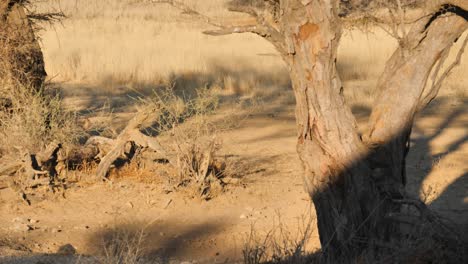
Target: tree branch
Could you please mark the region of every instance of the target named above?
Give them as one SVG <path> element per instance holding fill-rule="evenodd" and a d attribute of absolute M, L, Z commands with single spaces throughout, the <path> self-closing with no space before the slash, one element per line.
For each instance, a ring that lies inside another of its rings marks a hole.
<path fill-rule="evenodd" d="M 202 33 L 213 36 L 220 36 L 239 33 L 252 33 L 260 36 L 271 42 L 280 53 L 284 54 L 285 52 L 282 36 L 269 21 L 266 17 L 258 12 L 253 8 L 247 6 L 235 5 L 229 6 L 228 10 L 236 12 L 246 13 L 256 18 L 256 22 L 249 25 L 228 25 L 216 20 L 197 11 L 183 3 L 175 0 L 149 0 L 153 3 L 163 3 L 168 4 L 182 11 L 197 17 L 207 24 L 217 27 L 217 30 L 207 30 Z"/>
<path fill-rule="evenodd" d="M 150 120 L 156 114 L 154 110 L 143 109 L 138 112 L 129 122 L 125 128 L 112 143 L 112 149 L 104 156 L 102 158 L 98 166 L 96 173 L 97 178 L 107 180 L 106 176 L 113 163 L 120 157 L 125 156 L 127 143 L 133 143 L 142 148 L 149 148 L 156 152 L 166 155 L 166 152 L 156 139 L 145 135 L 140 132 L 141 127 L 144 122 Z"/>
<path fill-rule="evenodd" d="M 221 27 L 222 28 L 228 26 L 218 21 L 214 20 L 214 19 L 199 12 L 185 4 L 181 2 L 173 0 L 150 0 L 151 3 L 160 4 L 167 4 L 172 6 L 177 9 L 181 10 L 181 11 L 197 17 L 207 24 L 217 27 Z"/>
<path fill-rule="evenodd" d="M 433 79 L 433 83 L 429 91 L 420 102 L 418 107 L 418 111 L 422 109 L 428 105 L 438 94 L 443 83 L 451 74 L 453 69 L 461 63 L 461 59 L 466 47 L 468 43 L 468 34 L 464 40 L 455 60 L 441 75 L 436 81 L 436 78 L 440 68 L 445 60 L 444 57 L 441 58 L 439 63 L 438 68 L 434 74 Z M 449 50 L 447 50 L 447 55 L 448 57 Z"/>
<path fill-rule="evenodd" d="M 232 12 L 236 12 L 248 14 L 254 17 L 258 17 L 258 14 L 256 10 L 250 7 L 244 6 L 232 6 L 228 7 L 228 10 Z"/>
<path fill-rule="evenodd" d="M 434 10 L 438 10 L 439 9 L 443 6 L 446 5 L 456 6 L 466 11 L 468 11 L 468 1 L 464 0 L 433 0 L 431 1 L 426 1 L 426 3 L 425 4 L 430 8 Z"/>
<path fill-rule="evenodd" d="M 236 26 L 224 27 L 217 30 L 213 30 L 203 31 L 204 34 L 215 36 L 219 36 L 232 34 L 241 33 L 254 33 L 260 35 L 266 35 L 267 33 L 256 25 L 251 25 L 247 26 Z"/>

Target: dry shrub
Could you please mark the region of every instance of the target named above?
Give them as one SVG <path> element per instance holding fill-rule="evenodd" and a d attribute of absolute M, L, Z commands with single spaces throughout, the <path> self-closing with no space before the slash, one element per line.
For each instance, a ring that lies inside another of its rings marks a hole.
<path fill-rule="evenodd" d="M 405 237 L 398 244 L 388 245 L 388 250 L 381 256 L 377 259 L 389 262 L 398 263 L 468 263 L 468 242 L 464 236 L 463 232 L 458 232 L 459 226 L 457 226 L 441 216 L 429 211 L 426 220 L 422 220 L 419 224 L 404 224 L 403 227 L 406 231 Z"/>
<path fill-rule="evenodd" d="M 29 204 L 34 200 L 42 200 L 48 198 L 51 189 L 55 193 L 63 193 L 64 189 L 63 180 L 51 171 L 43 172 L 43 168 L 38 166 L 36 157 L 45 151 L 49 145 L 59 142 L 64 146 L 76 144 L 81 134 L 81 130 L 77 125 L 75 113 L 66 112 L 62 109 L 60 99 L 53 96 L 46 96 L 28 87 L 17 86 L 9 90 L 7 97 L 9 103 L 7 107 L 1 107 L 0 112 L 0 169 L 8 176 L 3 178 L 8 182 L 9 186 L 19 193 L 23 200 Z M 18 166 L 14 172 L 8 170 L 8 166 Z M 48 166 L 54 164 L 42 164 Z"/>
<path fill-rule="evenodd" d="M 103 238 L 103 247 L 104 255 L 98 258 L 99 263 L 106 264 L 128 264 L 147 263 L 142 260 L 143 254 L 143 249 L 145 237 L 145 231 L 146 230 L 142 229 L 137 232 L 134 232 L 123 227 L 112 230 L 107 236 Z"/>
<path fill-rule="evenodd" d="M 251 226 L 251 231 L 246 237 L 243 250 L 242 249 L 244 263 L 247 264 L 272 263 L 296 264 L 307 263 L 312 263 L 312 258 L 307 255 L 306 248 L 315 227 L 315 222 L 310 213 L 304 214 L 298 221 L 297 229 L 292 232 L 283 224 L 279 212 L 277 215 L 277 223 L 274 223 L 273 228 L 264 235 L 260 235 L 255 229 L 254 225 Z"/>
<path fill-rule="evenodd" d="M 419 264 L 442 263 L 468 263 L 468 242 L 464 236 L 466 227 L 456 226 L 445 219 L 431 212 L 426 212 L 431 215 L 421 218 L 419 224 L 409 224 L 413 219 L 408 218 L 408 222 L 400 226 L 405 230 L 405 236 L 398 241 L 386 242 L 377 242 L 372 246 L 370 246 L 358 256 L 352 253 L 348 255 L 334 256 L 323 254 L 320 250 L 316 252 L 306 252 L 307 241 L 311 238 L 311 233 L 315 228 L 315 223 L 311 216 L 301 218 L 297 229 L 293 232 L 289 231 L 281 222 L 279 212 L 277 217 L 278 223 L 273 225 L 273 228 L 264 234 L 259 234 L 253 225 L 250 232 L 246 237 L 243 250 L 244 263 L 251 264 L 267 263 L 272 264 L 288 264 L 315 263 L 319 264 L 378 263 L 414 263 Z M 465 229 L 457 232 L 461 227 Z"/>
<path fill-rule="evenodd" d="M 10 156 L 14 157 L 17 156 L 19 151 L 27 151 L 32 154 L 37 153 L 44 149 L 47 145 L 54 141 L 60 142 L 63 144 L 71 144 L 76 143 L 81 134 L 81 130 L 77 125 L 77 118 L 74 113 L 63 110 L 60 99 L 56 96 L 46 96 L 40 92 L 36 92 L 28 87 L 21 86 L 17 86 L 11 89 L 6 97 L 9 101 L 9 106 L 0 110 L 0 157 Z"/>
<path fill-rule="evenodd" d="M 221 144 L 215 137 L 211 138 L 204 137 L 196 138 L 192 138 L 184 136 L 177 139 L 173 146 L 177 151 L 176 165 L 178 186 L 192 187 L 193 196 L 198 196 L 205 200 L 209 200 L 221 192 L 222 192 L 224 183 L 222 180 L 225 163 L 216 159 L 216 153 L 221 149 Z"/>
<path fill-rule="evenodd" d="M 61 109 L 60 101 L 58 97 L 44 95 L 44 81 L 46 76 L 42 52 L 35 34 L 39 27 L 41 21 L 53 22 L 63 16 L 59 13 L 43 13 L 39 14 L 28 10 L 34 1 L 23 0 L 21 1 L 3 1 L 0 7 L 0 137 L 0 158 L 6 155 L 14 154 L 20 150 L 26 151 L 32 154 L 38 152 L 47 144 L 57 139 L 64 143 L 73 141 L 76 128 L 73 124 L 75 119 L 73 115 L 65 112 Z"/>
<path fill-rule="evenodd" d="M 163 145 L 168 153 L 168 161 L 171 168 L 166 171 L 168 183 L 176 188 L 184 187 L 195 196 L 207 200 L 212 198 L 223 189 L 222 177 L 225 163 L 217 156 L 222 144 L 216 137 L 217 133 L 221 128 L 214 123 L 211 116 L 218 107 L 218 99 L 214 92 L 206 88 L 197 89 L 192 95 L 177 95 L 173 88 L 168 88 L 154 93 L 154 96 L 142 100 L 142 105 L 146 108 L 158 109 L 158 116 L 146 130 L 146 134 L 160 135 L 163 139 Z"/>

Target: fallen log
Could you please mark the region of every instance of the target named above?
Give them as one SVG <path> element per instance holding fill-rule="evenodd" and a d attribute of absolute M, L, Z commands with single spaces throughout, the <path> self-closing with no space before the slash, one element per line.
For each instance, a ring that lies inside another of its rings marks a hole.
<path fill-rule="evenodd" d="M 97 169 L 96 174 L 96 178 L 107 180 L 106 176 L 113 163 L 120 157 L 125 157 L 126 150 L 128 150 L 128 144 L 134 144 L 140 148 L 147 148 L 159 153 L 163 156 L 167 156 L 166 152 L 156 139 L 143 134 L 140 130 L 142 129 L 142 124 L 153 118 L 157 114 L 155 110 L 147 111 L 142 110 L 137 113 L 129 122 L 128 124 L 115 140 L 106 142 L 113 146 L 101 160 Z"/>
<path fill-rule="evenodd" d="M 72 170 L 79 170 L 83 164 L 94 162 L 98 163 L 95 175 L 95 179 L 108 181 L 108 173 L 113 165 L 119 166 L 117 161 L 136 162 L 137 166 L 160 162 L 168 163 L 174 167 L 179 179 L 174 186 L 184 186 L 189 182 L 198 186 L 200 194 L 203 199 L 211 199 L 213 190 L 222 189 L 224 184 L 223 180 L 226 163 L 216 160 L 215 153 L 217 149 L 215 137 L 204 140 L 181 137 L 173 133 L 176 148 L 164 149 L 155 137 L 148 136 L 141 132 L 146 124 L 153 123 L 161 117 L 163 111 L 156 107 L 143 109 L 137 112 L 118 136 L 114 139 L 98 136 L 90 137 L 84 145 L 64 145 L 59 142 L 53 142 L 46 146 L 43 151 L 33 154 L 27 152 L 19 157 L 20 161 L 11 162 L 6 165 L 0 166 L 0 175 L 7 173 L 14 178 L 9 176 L 10 187 L 21 187 L 18 191 L 26 201 L 28 191 L 34 191 L 31 186 L 50 186 L 55 193 L 55 188 L 61 189 L 66 183 L 67 171 Z"/>

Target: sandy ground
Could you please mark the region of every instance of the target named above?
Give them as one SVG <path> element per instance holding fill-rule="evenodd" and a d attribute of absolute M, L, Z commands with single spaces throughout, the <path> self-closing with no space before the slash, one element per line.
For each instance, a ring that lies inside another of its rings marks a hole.
<path fill-rule="evenodd" d="M 295 149 L 296 139 L 293 96 L 287 88 L 289 80 L 283 64 L 271 45 L 252 34 L 214 38 L 200 33 L 207 28 L 174 10 L 153 5 L 130 6 L 121 1 L 60 0 L 61 6 L 70 16 L 62 25 L 47 29 L 41 37 L 47 70 L 53 82 L 66 84 L 62 91 L 64 104 L 84 116 L 98 115 L 105 105 L 115 112 L 114 126 L 121 128 L 134 110 L 127 96 L 134 95 L 135 89 L 120 89 L 120 83 L 130 83 L 136 89 L 168 79 L 177 81 L 181 87 L 201 88 L 207 81 L 221 83 L 222 88 L 240 96 L 260 96 L 263 104 L 235 128 L 219 135 L 223 142 L 222 154 L 239 162 L 238 166 L 242 173 L 239 182 L 227 185 L 225 192 L 209 201 L 193 199 L 183 191 L 167 193 L 167 188 L 157 180 L 146 182 L 123 178 L 109 183 L 88 184 L 81 182 L 69 186 L 64 197 L 57 195 L 28 206 L 11 189 L 0 189 L 0 263 L 96 263 L 94 256 L 105 255 L 105 244 L 117 237 L 136 237 L 143 231 L 144 235 L 139 245 L 147 259 L 163 263 L 237 263 L 242 261 L 242 252 L 252 228 L 260 239 L 281 223 L 290 233 L 291 241 L 299 237 L 304 221 L 312 221 L 314 228 L 307 249 L 313 251 L 319 244 L 310 199 L 302 185 L 302 169 Z M 460 225 L 459 234 L 468 234 L 468 178 L 468 105 L 466 83 L 466 53 L 462 63 L 443 87 L 443 93 L 416 120 L 407 164 L 409 193 L 420 197 L 436 211 Z M 365 125 L 376 81 L 386 60 L 395 48 L 395 42 L 379 30 L 371 32 L 346 32 L 340 47 L 339 71 L 344 81 L 345 93 L 361 126 Z M 202 13 L 227 18 L 221 0 L 193 0 Z M 77 250 L 75 256 L 66 248 L 68 244 Z M 268 95 L 268 89 L 277 91 Z"/>
<path fill-rule="evenodd" d="M 57 251 L 66 254 L 61 247 L 67 244 L 73 245 L 79 255 L 101 255 L 105 253 L 103 244 L 117 234 L 135 235 L 143 230 L 145 235 L 141 247 L 148 258 L 166 263 L 236 263 L 242 260 L 242 251 L 252 227 L 261 238 L 281 222 L 294 236 L 305 219 L 314 220 L 314 213 L 308 196 L 302 187 L 301 168 L 295 149 L 295 127 L 293 102 L 278 101 L 256 111 L 236 128 L 221 134 L 224 146 L 222 150 L 223 154 L 241 161 L 244 172 L 239 182 L 228 186 L 225 192 L 210 201 L 192 199 L 182 192 L 167 193 L 163 185 L 156 183 L 147 183 L 126 179 L 115 180 L 113 184 L 102 183 L 89 185 L 76 184 L 69 187 L 64 198 L 60 196 L 28 206 L 20 201 L 14 192 L 8 189 L 0 190 L 0 263 L 92 263 L 94 259 L 86 257 L 56 255 Z M 467 137 L 468 113 L 466 100 L 441 97 L 417 118 L 412 139 L 412 148 L 408 158 L 408 189 L 413 195 L 423 197 L 432 208 L 466 228 L 468 221 L 468 165 L 465 160 L 468 153 Z M 369 109 L 355 104 L 353 108 L 362 126 L 369 113 Z M 319 247 L 318 235 L 314 231 L 308 245 L 309 251 Z"/>

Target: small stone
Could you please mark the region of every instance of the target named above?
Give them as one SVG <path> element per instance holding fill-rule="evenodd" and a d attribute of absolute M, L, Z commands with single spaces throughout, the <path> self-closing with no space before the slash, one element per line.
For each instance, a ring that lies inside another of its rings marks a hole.
<path fill-rule="evenodd" d="M 39 222 L 39 220 L 33 219 L 28 219 L 29 223 L 30 223 L 34 224 Z"/>
<path fill-rule="evenodd" d="M 241 214 L 240 217 L 240 219 L 245 219 L 248 217 L 244 214 Z"/>
<path fill-rule="evenodd" d="M 134 207 L 133 203 L 129 202 L 127 204 L 128 207 L 133 208 L 134 208 Z"/>
<path fill-rule="evenodd" d="M 52 228 L 51 231 L 51 233 L 58 233 L 62 232 L 62 230 L 58 228 Z"/>
<path fill-rule="evenodd" d="M 71 244 L 67 244 L 60 247 L 59 248 L 57 252 L 57 254 L 62 255 L 72 255 L 76 254 L 76 249 Z"/>

